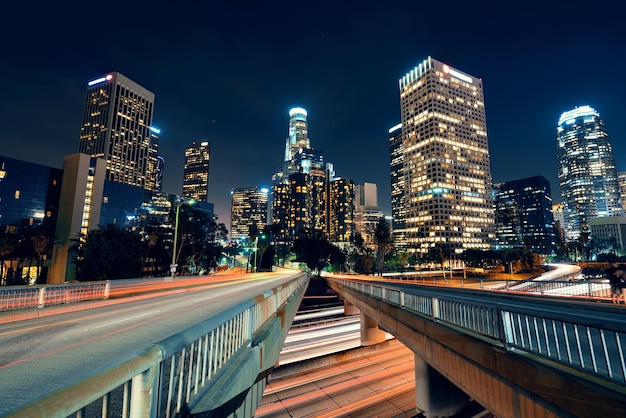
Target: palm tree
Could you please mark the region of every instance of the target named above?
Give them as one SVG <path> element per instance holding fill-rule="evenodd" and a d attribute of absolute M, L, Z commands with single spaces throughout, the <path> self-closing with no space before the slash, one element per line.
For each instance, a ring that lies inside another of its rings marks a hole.
<path fill-rule="evenodd" d="M 391 242 L 390 226 L 387 220 L 381 218 L 378 223 L 375 229 L 373 234 L 374 240 L 377 245 L 377 267 L 378 275 L 382 277 L 382 273 L 385 255 Z"/>
<path fill-rule="evenodd" d="M 248 234 L 249 238 L 249 244 L 251 245 L 254 243 L 256 246 L 256 239 L 258 238 L 259 234 L 259 230 L 257 224 L 253 223 L 249 226 Z M 250 259 L 252 255 L 251 251 L 248 258 L 248 264 L 249 266 L 250 262 Z M 246 267 L 246 274 L 248 270 L 248 266 L 247 266 Z M 254 257 L 256 257 L 256 250 L 254 253 Z M 256 264 L 256 260 L 255 258 L 255 262 Z"/>
<path fill-rule="evenodd" d="M 37 255 L 37 281 L 39 284 L 41 274 L 41 270 L 43 265 L 43 256 L 48 250 L 51 240 L 49 236 L 41 232 L 30 237 L 34 246 L 33 247 Z"/>

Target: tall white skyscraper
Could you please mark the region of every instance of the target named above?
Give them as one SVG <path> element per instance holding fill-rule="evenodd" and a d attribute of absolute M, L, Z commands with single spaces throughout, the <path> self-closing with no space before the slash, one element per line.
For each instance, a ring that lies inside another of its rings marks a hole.
<path fill-rule="evenodd" d="M 285 157 L 284 161 L 290 161 L 294 159 L 299 150 L 310 148 L 310 142 L 308 136 L 307 111 L 303 108 L 298 107 L 290 109 L 289 113 L 289 136 L 286 141 Z"/>
<path fill-rule="evenodd" d="M 584 234 L 590 234 L 590 219 L 598 217 L 621 216 L 623 211 L 614 156 L 604 122 L 597 111 L 589 106 L 581 106 L 563 113 L 559 119 L 557 129 L 557 142 L 558 174 L 563 210 L 565 237 L 567 241 L 576 241 Z"/>
<path fill-rule="evenodd" d="M 156 189 L 158 147 L 157 136 L 151 134 L 154 102 L 155 97 L 153 93 L 118 72 L 111 72 L 88 83 L 80 135 L 79 152 L 106 160 L 106 179 L 113 181 L 152 190 Z"/>
<path fill-rule="evenodd" d="M 404 159 L 404 186 L 406 238 L 409 251 L 429 252 L 433 247 L 439 247 L 446 255 L 461 252 L 468 248 L 485 249 L 492 248 L 494 237 L 494 213 L 491 191 L 492 179 L 490 165 L 482 80 L 429 57 L 399 80 L 401 108 L 402 144 Z"/>

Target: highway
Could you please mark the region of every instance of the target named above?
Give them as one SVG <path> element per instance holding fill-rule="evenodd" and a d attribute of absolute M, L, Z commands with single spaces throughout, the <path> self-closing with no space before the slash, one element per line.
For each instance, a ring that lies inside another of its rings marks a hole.
<path fill-rule="evenodd" d="M 193 287 L 174 288 L 128 298 L 89 302 L 82 305 L 91 309 L 75 310 L 81 303 L 54 307 L 55 315 L 15 322 L 0 324 L 0 377 L 0 414 L 93 372 L 98 369 L 115 363 L 129 354 L 181 331 L 208 318 L 217 316 L 227 307 L 260 294 L 268 289 L 288 282 L 294 273 L 280 272 L 237 275 L 207 276 L 203 285 L 196 283 Z"/>

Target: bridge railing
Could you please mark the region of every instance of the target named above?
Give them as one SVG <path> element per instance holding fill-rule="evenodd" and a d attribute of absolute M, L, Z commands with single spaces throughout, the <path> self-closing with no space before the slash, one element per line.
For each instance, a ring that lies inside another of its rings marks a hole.
<path fill-rule="evenodd" d="M 555 299 L 548 300 L 474 291 L 467 289 L 438 289 L 434 287 L 415 287 L 399 284 L 370 282 L 337 278 L 328 279 L 345 287 L 384 301 L 437 322 L 446 324 L 468 334 L 473 335 L 517 354 L 532 354 L 534 358 L 552 364 L 556 363 L 586 373 L 594 379 L 600 378 L 608 384 L 616 384 L 623 388 L 626 383 L 626 323 L 621 309 L 610 305 L 582 304 L 573 304 Z"/>
<path fill-rule="evenodd" d="M 100 281 L 98 282 L 76 283 L 68 283 L 56 285 L 45 285 L 23 286 L 0 287 L 0 311 L 41 307 L 81 301 L 97 299 L 107 299 L 109 295 L 110 287 L 109 281 Z"/>
<path fill-rule="evenodd" d="M 157 343 L 142 351 L 133 353 L 116 364 L 96 372 L 65 387 L 59 388 L 36 401 L 5 414 L 3 418 L 32 417 L 48 418 L 73 416 L 78 418 L 97 416 L 106 417 L 113 416 L 132 417 L 157 416 L 166 418 L 186 415 L 184 409 L 195 396 L 204 391 L 230 365 L 241 351 L 249 348 L 254 335 L 270 319 L 275 315 L 279 307 L 290 297 L 308 283 L 308 276 L 299 273 L 294 279 L 253 299 L 234 305 L 205 321 Z"/>
<path fill-rule="evenodd" d="M 609 300 L 611 296 L 609 280 L 575 280 L 562 277 L 557 280 L 540 280 L 536 278 L 527 280 L 500 279 L 482 278 L 471 278 L 455 277 L 449 278 L 421 276 L 400 276 L 386 277 L 384 279 L 406 282 L 428 284 L 439 286 L 464 287 L 478 288 L 482 289 L 509 292 L 521 292 L 550 295 L 573 296 L 590 297 Z"/>

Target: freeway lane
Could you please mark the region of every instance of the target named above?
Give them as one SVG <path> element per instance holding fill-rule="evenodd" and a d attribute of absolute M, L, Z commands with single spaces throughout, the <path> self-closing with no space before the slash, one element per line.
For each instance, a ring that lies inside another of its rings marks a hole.
<path fill-rule="evenodd" d="M 205 285 L 179 290 L 172 289 L 166 295 L 102 301 L 100 307 L 79 311 L 73 311 L 43 318 L 3 324 L 0 328 L 0 414 L 41 396 L 60 386 L 81 378 L 100 368 L 113 364 L 134 351 L 140 350 L 209 318 L 217 315 L 228 307 L 256 296 L 267 290 L 287 282 L 298 274 L 292 272 L 274 272 L 222 277 Z"/>

